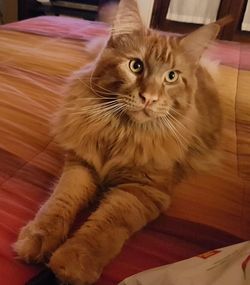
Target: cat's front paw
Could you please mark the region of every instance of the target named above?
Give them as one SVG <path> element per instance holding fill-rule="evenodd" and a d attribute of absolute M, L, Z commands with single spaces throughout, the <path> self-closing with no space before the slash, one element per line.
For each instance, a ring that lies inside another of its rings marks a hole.
<path fill-rule="evenodd" d="M 21 229 L 18 238 L 16 242 L 13 246 L 14 251 L 16 252 L 19 258 L 27 262 L 42 262 L 46 260 L 61 243 L 65 237 L 65 232 L 64 227 L 61 222 L 55 222 L 54 224 L 50 222 L 46 223 L 31 221 L 25 226 Z"/>
<path fill-rule="evenodd" d="M 49 266 L 55 274 L 63 283 L 75 285 L 89 285 L 95 283 L 99 278 L 102 272 L 102 268 L 95 257 L 89 252 L 85 249 L 83 245 L 79 244 L 78 246 L 72 246 L 66 242 L 66 243 L 56 250 L 50 259 Z"/>

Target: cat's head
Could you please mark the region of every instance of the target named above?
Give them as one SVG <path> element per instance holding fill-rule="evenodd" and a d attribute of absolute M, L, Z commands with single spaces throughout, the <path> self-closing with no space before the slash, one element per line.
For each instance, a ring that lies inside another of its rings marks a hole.
<path fill-rule="evenodd" d="M 110 101 L 109 110 L 112 110 L 112 103 L 114 107 L 113 111 L 117 114 L 122 114 L 127 116 L 130 120 L 142 123 L 154 120 L 165 120 L 166 116 L 170 115 L 174 117 L 181 114 L 185 114 L 192 104 L 197 85 L 197 69 L 201 56 L 211 40 L 215 39 L 219 31 L 220 27 L 215 23 L 204 26 L 189 35 L 182 37 L 173 37 L 145 28 L 139 13 L 136 0 L 121 0 L 119 7 L 118 12 L 114 21 L 110 38 L 100 57 L 92 77 L 93 84 L 92 85 L 98 95 Z"/>

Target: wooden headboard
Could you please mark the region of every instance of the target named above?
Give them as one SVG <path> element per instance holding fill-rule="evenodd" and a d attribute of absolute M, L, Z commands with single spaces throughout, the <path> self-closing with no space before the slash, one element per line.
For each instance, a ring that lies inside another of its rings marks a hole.
<path fill-rule="evenodd" d="M 241 25 L 246 8 L 247 2 L 250 0 L 239 0 L 235 1 L 227 0 L 221 0 L 217 16 L 217 19 L 220 19 L 230 14 L 234 19 L 232 23 L 224 27 L 220 35 L 220 39 L 225 40 L 230 40 L 239 41 L 250 42 L 250 32 L 241 31 Z M 170 32 L 179 33 L 183 34 L 188 33 L 199 27 L 201 25 L 190 23 L 185 23 L 167 20 L 166 17 L 170 2 L 170 0 L 155 0 L 151 23 L 151 27 L 157 29 Z"/>

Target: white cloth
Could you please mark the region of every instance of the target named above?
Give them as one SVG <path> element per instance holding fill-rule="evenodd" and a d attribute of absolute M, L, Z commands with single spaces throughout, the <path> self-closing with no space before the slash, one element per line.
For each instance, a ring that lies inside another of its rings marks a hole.
<path fill-rule="evenodd" d="M 43 4 L 46 4 L 50 2 L 50 0 L 37 0 L 37 2 L 39 2 Z"/>
<path fill-rule="evenodd" d="M 181 22 L 193 23 L 202 24 L 207 24 L 216 20 L 218 11 L 220 4 L 220 0 L 171 0 L 170 3 L 166 18 L 170 20 Z"/>
<path fill-rule="evenodd" d="M 176 263 L 152 269 L 142 272 L 127 278 L 117 285 L 206 285 L 250 285 L 250 241 L 242 243 L 219 249 Z"/>
<path fill-rule="evenodd" d="M 241 29 L 244 31 L 250 31 L 250 1 L 248 1 L 245 13 L 243 20 Z"/>

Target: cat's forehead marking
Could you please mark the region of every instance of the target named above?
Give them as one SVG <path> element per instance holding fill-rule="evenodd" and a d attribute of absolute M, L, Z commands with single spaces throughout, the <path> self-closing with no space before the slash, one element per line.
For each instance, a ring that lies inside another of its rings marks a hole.
<path fill-rule="evenodd" d="M 166 64 L 171 68 L 175 65 L 174 58 L 174 53 L 175 39 L 164 35 L 160 35 L 153 32 L 153 33 L 148 35 L 148 38 L 146 42 L 147 47 L 146 50 L 146 59 L 153 62 L 162 64 Z"/>

